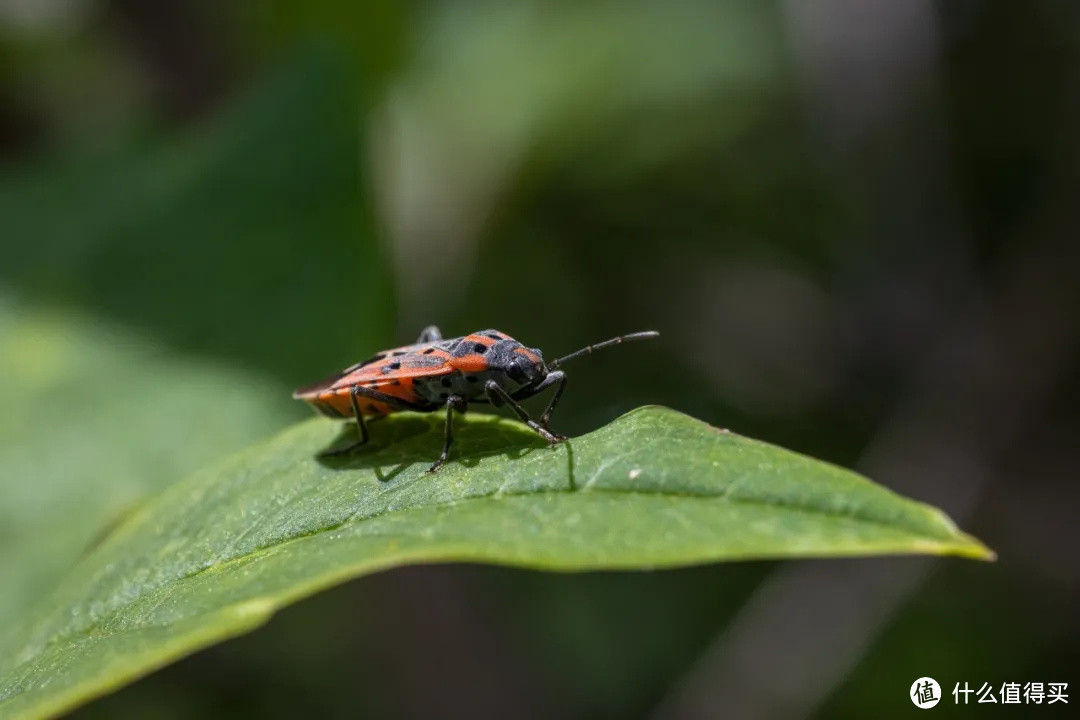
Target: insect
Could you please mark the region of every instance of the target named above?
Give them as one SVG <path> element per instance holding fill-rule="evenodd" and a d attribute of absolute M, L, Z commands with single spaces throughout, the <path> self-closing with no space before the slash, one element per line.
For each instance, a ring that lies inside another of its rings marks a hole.
<path fill-rule="evenodd" d="M 324 381 L 295 390 L 292 397 L 306 402 L 321 414 L 337 419 L 355 419 L 359 436 L 356 442 L 337 450 L 327 451 L 324 455 L 345 454 L 366 443 L 368 436 L 365 418 L 377 418 L 401 410 L 430 412 L 446 408 L 443 450 L 427 472 L 435 472 L 446 462 L 453 439 L 453 414 L 466 412 L 469 403 L 489 403 L 496 407 L 509 406 L 521 421 L 550 443 L 567 440 L 549 428 L 550 417 L 565 388 L 567 379 L 560 367 L 564 362 L 599 349 L 628 341 L 658 337 L 659 333 L 650 331 L 628 334 L 589 346 L 545 364 L 540 350 L 526 347 L 516 340 L 497 330 L 485 330 L 446 340 L 436 326 L 429 326 L 422 331 L 416 343 L 380 352 Z M 539 421 L 533 421 L 519 402 L 554 386 L 555 390 Z"/>

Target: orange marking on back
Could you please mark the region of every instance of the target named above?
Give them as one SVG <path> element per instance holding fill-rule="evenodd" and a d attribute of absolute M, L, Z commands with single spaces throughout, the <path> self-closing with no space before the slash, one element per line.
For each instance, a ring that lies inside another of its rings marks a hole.
<path fill-rule="evenodd" d="M 515 348 L 513 352 L 516 354 L 522 355 L 534 363 L 538 363 L 542 362 L 540 357 L 539 357 L 533 352 L 527 348 L 522 347 L 518 348 Z"/>
<path fill-rule="evenodd" d="M 488 363 L 484 355 L 476 353 L 450 359 L 448 365 L 452 368 L 467 373 L 481 372 L 488 369 Z"/>

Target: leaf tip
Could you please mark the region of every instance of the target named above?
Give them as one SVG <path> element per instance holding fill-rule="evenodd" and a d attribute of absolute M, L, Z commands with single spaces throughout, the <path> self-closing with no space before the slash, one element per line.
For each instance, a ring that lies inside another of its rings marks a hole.
<path fill-rule="evenodd" d="M 964 556 L 973 559 L 989 562 L 996 562 L 998 555 L 994 550 L 987 546 L 977 539 L 971 536 L 965 535 L 966 546 Z"/>
<path fill-rule="evenodd" d="M 939 555 L 949 555 L 988 562 L 993 562 L 997 560 L 997 553 L 974 537 L 963 533 L 958 533 L 956 538 L 948 541 L 941 541 L 920 544 L 915 548 L 917 552 Z"/>

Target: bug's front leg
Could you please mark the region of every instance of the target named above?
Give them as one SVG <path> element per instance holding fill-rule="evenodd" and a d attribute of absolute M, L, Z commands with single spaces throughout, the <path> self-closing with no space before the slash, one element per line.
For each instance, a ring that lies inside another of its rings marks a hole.
<path fill-rule="evenodd" d="M 439 459 L 428 468 L 427 472 L 432 473 L 438 470 L 447 460 L 450 447 L 453 441 L 452 429 L 453 415 L 455 410 L 463 414 L 467 411 L 467 401 L 463 397 L 456 395 L 449 395 L 446 401 L 446 416 L 444 436 L 444 445 L 441 453 Z"/>
<path fill-rule="evenodd" d="M 538 424 L 553 435 L 559 442 L 568 438 L 555 432 L 549 426 L 551 415 L 559 400 L 565 388 L 567 378 L 563 372 L 558 370 L 550 373 L 537 386 L 520 389 L 512 395 L 513 399 L 520 400 L 537 394 L 553 385 L 557 386 L 555 391 L 541 417 Z"/>
<path fill-rule="evenodd" d="M 539 424 L 546 429 L 550 430 L 549 424 L 552 413 L 565 389 L 567 380 L 566 376 L 560 371 L 554 371 L 548 375 L 548 379 L 555 377 L 557 378 L 551 382 L 556 384 L 556 389 L 540 419 Z M 553 433 L 558 437 L 565 441 L 566 437 Z"/>
<path fill-rule="evenodd" d="M 494 380 L 488 380 L 485 386 L 486 393 L 490 402 L 495 406 L 499 406 L 504 403 L 511 407 L 522 422 L 535 431 L 542 437 L 550 443 L 556 443 L 566 439 L 565 437 L 557 436 L 541 425 L 530 418 L 526 410 Z"/>

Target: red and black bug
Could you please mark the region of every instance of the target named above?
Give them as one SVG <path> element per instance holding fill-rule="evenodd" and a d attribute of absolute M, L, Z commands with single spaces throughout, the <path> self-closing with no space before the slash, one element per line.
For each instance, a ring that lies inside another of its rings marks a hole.
<path fill-rule="evenodd" d="M 307 402 L 323 415 L 338 419 L 355 418 L 359 435 L 357 442 L 326 454 L 332 455 L 347 453 L 369 440 L 364 417 L 379 417 L 401 410 L 428 412 L 446 408 L 444 445 L 439 458 L 427 471 L 434 472 L 446 462 L 452 441 L 452 418 L 454 412 L 464 413 L 469 403 L 489 403 L 496 407 L 508 405 L 525 424 L 552 444 L 566 439 L 549 428 L 550 417 L 565 388 L 566 376 L 559 368 L 562 363 L 595 350 L 627 341 L 658 337 L 658 332 L 648 331 L 621 336 L 589 346 L 545 364 L 540 350 L 528 348 L 505 334 L 494 330 L 486 330 L 451 339 L 443 339 L 437 326 L 429 326 L 423 330 L 415 344 L 383 351 L 322 382 L 295 390 L 293 397 Z M 533 421 L 519 402 L 553 386 L 557 387 L 539 421 Z"/>

